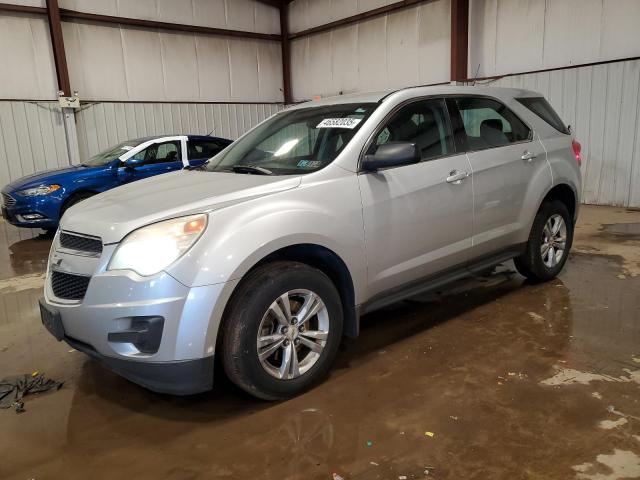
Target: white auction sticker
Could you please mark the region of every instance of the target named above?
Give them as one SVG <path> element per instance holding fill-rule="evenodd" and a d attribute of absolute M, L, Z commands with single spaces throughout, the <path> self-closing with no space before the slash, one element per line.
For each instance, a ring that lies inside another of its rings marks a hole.
<path fill-rule="evenodd" d="M 128 151 L 134 148 L 133 146 L 126 146 L 126 145 L 121 147 L 122 150 Z"/>
<path fill-rule="evenodd" d="M 361 121 L 361 119 L 355 118 L 328 118 L 321 121 L 315 128 L 337 128 L 354 129 Z"/>

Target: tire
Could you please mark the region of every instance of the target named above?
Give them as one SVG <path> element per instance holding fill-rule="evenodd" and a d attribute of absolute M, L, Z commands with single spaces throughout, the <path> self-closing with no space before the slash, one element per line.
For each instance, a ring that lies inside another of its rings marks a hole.
<path fill-rule="evenodd" d="M 66 202 L 61 209 L 60 218 L 62 218 L 64 214 L 68 209 L 74 205 L 97 194 L 90 192 L 80 192 L 71 196 Z"/>
<path fill-rule="evenodd" d="M 521 256 L 514 258 L 514 264 L 519 273 L 534 282 L 543 282 L 551 280 L 559 274 L 567 260 L 573 238 L 573 221 L 565 204 L 557 200 L 544 202 L 537 213 L 533 223 L 525 251 Z M 560 218 L 563 224 L 555 223 Z M 552 232 L 557 227 L 559 233 Z M 551 245 L 546 241 L 551 237 Z M 545 253 L 543 249 L 546 245 L 548 248 Z M 563 247 L 560 255 L 559 250 L 562 245 Z"/>
<path fill-rule="evenodd" d="M 343 313 L 340 297 L 335 285 L 323 272 L 305 264 L 294 262 L 274 262 L 257 268 L 242 281 L 225 311 L 222 330 L 222 360 L 225 373 L 234 384 L 254 396 L 266 400 L 281 400 L 295 396 L 309 389 L 327 374 L 336 356 L 342 335 Z M 317 302 L 317 311 L 295 324 L 296 314 L 305 310 Z M 263 338 L 262 345 L 258 347 L 258 337 Z M 287 303 L 290 311 L 286 313 Z"/>

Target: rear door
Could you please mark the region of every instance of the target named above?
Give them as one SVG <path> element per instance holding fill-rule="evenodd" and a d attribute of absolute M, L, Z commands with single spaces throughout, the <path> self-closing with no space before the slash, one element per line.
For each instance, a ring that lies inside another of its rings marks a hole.
<path fill-rule="evenodd" d="M 467 150 L 471 166 L 474 196 L 473 258 L 478 257 L 508 248 L 519 242 L 525 229 L 529 229 L 529 218 L 523 215 L 528 189 L 534 177 L 550 175 L 544 149 L 540 142 L 534 139 L 534 131 L 502 103 L 495 99 L 485 97 L 466 96 L 449 98 L 447 102 L 456 128 L 456 141 L 461 149 Z"/>
<path fill-rule="evenodd" d="M 358 177 L 362 200 L 370 295 L 417 280 L 456 265 L 464 264 L 469 257 L 471 247 L 473 202 L 470 166 L 465 153 L 456 153 L 444 99 L 421 99 L 401 107 L 380 126 L 367 150 L 367 154 L 374 154 L 378 145 L 397 141 L 416 143 L 421 153 L 422 161 L 416 164 L 386 169 L 376 172 L 360 173 Z"/>

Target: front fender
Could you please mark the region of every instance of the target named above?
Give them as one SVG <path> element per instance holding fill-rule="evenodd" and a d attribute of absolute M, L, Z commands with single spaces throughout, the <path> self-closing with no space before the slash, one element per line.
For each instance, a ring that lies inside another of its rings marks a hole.
<path fill-rule="evenodd" d="M 191 287 L 223 283 L 209 322 L 206 338 L 207 349 L 214 348 L 218 330 L 226 305 L 238 284 L 247 273 L 264 258 L 280 249 L 294 245 L 309 244 L 321 246 L 334 252 L 346 265 L 353 281 L 356 304 L 362 302 L 366 278 L 366 267 L 363 224 L 360 197 L 356 175 L 346 175 L 342 177 L 312 183 L 290 190 L 236 204 L 210 213 L 209 224 L 203 236 L 189 253 L 170 268 L 168 273 L 184 284 Z"/>
<path fill-rule="evenodd" d="M 332 251 L 343 260 L 353 277 L 356 300 L 360 298 L 358 286 L 363 286 L 366 273 L 362 219 L 359 198 L 357 203 L 343 202 L 337 211 L 319 201 L 308 201 L 285 199 L 288 194 L 271 196 L 268 201 L 257 199 L 210 213 L 209 225 L 203 237 L 189 253 L 167 272 L 186 285 L 193 287 L 226 282 L 240 279 L 263 258 L 280 249 L 293 245 L 308 244 L 321 246 Z M 357 185 L 353 193 L 358 194 Z M 352 208 L 345 207 L 352 204 Z"/>

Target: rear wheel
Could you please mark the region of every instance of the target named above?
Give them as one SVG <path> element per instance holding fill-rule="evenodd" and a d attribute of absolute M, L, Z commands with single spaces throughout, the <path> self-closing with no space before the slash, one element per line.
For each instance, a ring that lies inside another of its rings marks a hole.
<path fill-rule="evenodd" d="M 515 266 L 522 275 L 533 281 L 548 281 L 558 275 L 566 262 L 573 238 L 573 223 L 566 205 L 559 201 L 555 200 L 543 203 L 535 218 L 524 254 L 514 259 Z"/>
<path fill-rule="evenodd" d="M 266 400 L 277 400 L 292 397 L 311 387 L 328 372 L 335 358 L 342 335 L 343 314 L 339 294 L 331 280 L 322 272 L 307 265 L 295 262 L 275 262 L 258 268 L 247 277 L 238 288 L 225 314 L 222 343 L 222 357 L 226 374 L 236 385 L 255 396 Z"/>

